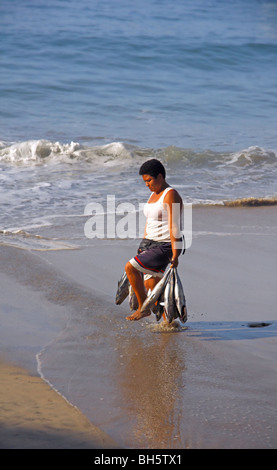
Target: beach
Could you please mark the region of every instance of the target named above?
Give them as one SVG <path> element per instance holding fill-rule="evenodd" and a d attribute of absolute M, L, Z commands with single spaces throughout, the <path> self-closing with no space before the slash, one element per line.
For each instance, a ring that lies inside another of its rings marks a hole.
<path fill-rule="evenodd" d="M 1 302 L 0 309 L 1 333 L 1 400 L 2 404 L 0 448 L 137 448 L 141 449 L 258 448 L 277 448 L 276 404 L 276 358 L 277 324 L 275 277 L 277 256 L 276 249 L 277 207 L 209 207 L 193 208 L 193 243 L 181 259 L 178 269 L 187 298 L 188 322 L 168 327 L 156 322 L 154 315 L 137 322 L 125 321 L 130 309 L 127 300 L 119 306 L 115 306 L 115 292 L 126 261 L 134 254 L 139 240 L 94 240 L 79 249 L 39 250 L 2 244 L 0 251 Z"/>
<path fill-rule="evenodd" d="M 277 3 L 255 0 L 232 3 L 200 0 L 165 2 L 142 0 L 130 6 L 130 2 L 92 1 L 0 2 L 1 61 L 0 158 L 0 353 L 1 378 L 0 448 L 21 448 L 218 449 L 277 448 L 276 350 L 277 330 L 276 291 L 277 185 L 276 111 Z M 125 319 L 131 313 L 127 299 L 120 305 L 115 305 L 117 287 L 127 261 L 135 255 L 145 228 L 144 206 L 150 193 L 139 173 L 142 164 L 153 157 L 165 166 L 167 183 L 179 193 L 187 209 L 183 231 L 190 241 L 190 210 L 192 206 L 192 244 L 180 258 L 178 272 L 186 295 L 188 316 L 186 324 L 157 322 L 154 314 L 134 323 Z"/>

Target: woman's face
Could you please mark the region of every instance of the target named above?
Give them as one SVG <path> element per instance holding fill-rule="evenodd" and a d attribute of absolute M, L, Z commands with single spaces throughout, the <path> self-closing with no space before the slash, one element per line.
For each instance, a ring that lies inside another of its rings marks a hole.
<path fill-rule="evenodd" d="M 161 174 L 158 175 L 157 178 L 147 174 L 143 175 L 142 176 L 142 177 L 146 185 L 152 193 L 153 192 L 159 192 L 161 189 L 163 183 L 163 179 Z"/>

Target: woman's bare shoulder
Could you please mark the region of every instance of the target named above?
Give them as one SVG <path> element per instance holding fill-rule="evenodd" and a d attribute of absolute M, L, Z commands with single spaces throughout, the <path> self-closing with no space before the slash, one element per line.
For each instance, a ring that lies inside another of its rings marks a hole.
<path fill-rule="evenodd" d="M 169 203 L 182 203 L 182 199 L 178 191 L 173 188 L 171 188 L 171 190 L 167 192 L 167 193 L 164 198 L 164 202 Z"/>

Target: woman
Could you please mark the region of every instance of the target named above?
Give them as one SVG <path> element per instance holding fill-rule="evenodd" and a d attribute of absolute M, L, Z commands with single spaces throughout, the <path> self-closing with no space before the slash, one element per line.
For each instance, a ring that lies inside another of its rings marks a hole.
<path fill-rule="evenodd" d="M 125 267 L 126 274 L 138 300 L 138 310 L 126 318 L 129 320 L 138 320 L 151 314 L 150 310 L 142 312 L 140 310 L 147 295 L 148 290 L 153 288 L 163 275 L 167 265 L 171 262 L 171 267 L 178 267 L 178 258 L 182 250 L 180 248 L 180 224 L 182 205 L 182 200 L 177 191 L 170 187 L 165 178 L 166 174 L 165 169 L 161 162 L 155 159 L 151 159 L 144 163 L 140 168 L 139 173 L 150 190 L 151 194 L 144 209 L 144 213 L 146 217 L 146 222 L 144 238 L 135 257 L 128 261 Z M 144 273 L 144 280 L 141 274 Z"/>

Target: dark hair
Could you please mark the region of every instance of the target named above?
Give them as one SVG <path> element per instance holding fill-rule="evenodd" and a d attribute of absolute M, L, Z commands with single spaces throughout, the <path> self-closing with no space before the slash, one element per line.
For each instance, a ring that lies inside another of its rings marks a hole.
<path fill-rule="evenodd" d="M 144 175 L 147 174 L 155 178 L 161 173 L 164 179 L 166 175 L 166 171 L 163 165 L 159 160 L 155 159 L 150 159 L 141 165 L 139 172 L 140 175 Z"/>

